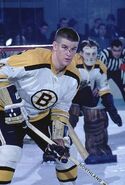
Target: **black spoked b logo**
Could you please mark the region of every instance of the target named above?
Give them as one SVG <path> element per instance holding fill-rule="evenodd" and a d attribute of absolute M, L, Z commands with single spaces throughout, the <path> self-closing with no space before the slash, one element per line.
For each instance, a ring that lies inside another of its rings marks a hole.
<path fill-rule="evenodd" d="M 44 110 L 49 108 L 53 106 L 57 101 L 57 95 L 55 94 L 56 93 L 50 90 L 43 89 L 43 90 L 36 92 L 31 98 L 32 103 L 34 107 L 40 110 Z"/>

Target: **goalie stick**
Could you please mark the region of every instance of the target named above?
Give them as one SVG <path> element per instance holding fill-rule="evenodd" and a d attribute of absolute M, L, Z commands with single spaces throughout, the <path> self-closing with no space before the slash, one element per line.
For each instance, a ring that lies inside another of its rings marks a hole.
<path fill-rule="evenodd" d="M 95 174 L 82 163 L 81 163 L 77 160 L 74 158 L 70 156 L 68 159 L 78 166 L 83 170 L 89 175 L 95 179 L 100 185 L 109 185 L 107 183 Z M 35 133 L 40 137 L 45 140 L 48 144 L 53 145 L 51 144 L 56 144 L 56 143 L 40 131 L 34 126 L 30 123 L 27 121 L 27 126 Z"/>

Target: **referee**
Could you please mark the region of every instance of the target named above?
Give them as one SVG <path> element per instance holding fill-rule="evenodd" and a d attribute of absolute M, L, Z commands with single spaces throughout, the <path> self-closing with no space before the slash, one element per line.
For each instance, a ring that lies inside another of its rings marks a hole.
<path fill-rule="evenodd" d="M 107 75 L 108 79 L 111 79 L 116 83 L 120 90 L 124 100 L 125 102 L 125 72 L 122 70 L 121 69 L 122 64 L 125 64 L 125 49 L 123 49 L 123 45 L 121 41 L 118 39 L 116 39 L 112 41 L 111 44 L 110 48 L 105 49 L 100 52 L 100 54 L 99 58 L 107 67 Z"/>

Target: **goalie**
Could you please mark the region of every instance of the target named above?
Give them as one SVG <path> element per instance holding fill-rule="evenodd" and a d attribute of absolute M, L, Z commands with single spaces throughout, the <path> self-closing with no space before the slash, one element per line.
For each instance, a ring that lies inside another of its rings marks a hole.
<path fill-rule="evenodd" d="M 112 162 L 116 161 L 116 157 L 112 155 L 112 152 L 108 144 L 108 135 L 107 131 L 108 123 L 108 117 L 106 111 L 108 112 L 110 117 L 114 123 L 120 127 L 122 125 L 122 121 L 120 116 L 114 104 L 113 97 L 111 94 L 109 85 L 107 81 L 107 71 L 106 66 L 97 59 L 98 44 L 92 40 L 86 40 L 81 43 L 80 48 L 80 56 L 78 53 L 77 68 L 79 69 L 82 79 L 84 83 L 82 84 L 80 89 L 77 94 L 73 100 L 73 103 L 70 109 L 70 122 L 73 127 L 75 127 L 78 121 L 81 111 L 84 116 L 84 121 L 85 139 L 85 145 L 87 150 L 89 154 L 91 154 L 90 158 L 86 160 L 86 163 L 99 163 Z M 102 101 L 103 108 L 98 106 L 97 105 L 100 97 Z M 80 61 L 82 57 L 82 62 Z"/>
<path fill-rule="evenodd" d="M 56 174 L 60 184 L 65 185 L 70 184 L 75 184 L 77 176 L 77 166 L 66 160 L 70 154 L 70 147 L 72 150 L 71 140 L 68 134 L 68 128 L 67 126 L 69 117 L 68 113 L 72 100 L 78 90 L 80 79 L 79 71 L 75 67 L 75 55 L 78 47 L 79 39 L 77 32 L 70 28 L 61 28 L 56 33 L 52 51 L 47 49 L 39 48 L 26 51 L 19 55 L 15 55 L 6 59 L 6 64 L 0 70 L 0 92 L 1 114 L 1 119 L 0 123 L 1 135 L 0 158 L 0 184 L 7 184 L 11 182 L 17 165 L 21 157 L 24 135 L 27 134 L 32 138 L 43 151 L 54 153 L 56 160 Z M 50 146 L 42 139 L 37 135 L 31 129 L 27 127 L 24 117 L 22 117 L 27 114 L 28 116 L 28 121 L 47 136 L 54 140 L 58 144 L 56 145 Z M 24 115 L 24 110 L 26 111 Z"/>

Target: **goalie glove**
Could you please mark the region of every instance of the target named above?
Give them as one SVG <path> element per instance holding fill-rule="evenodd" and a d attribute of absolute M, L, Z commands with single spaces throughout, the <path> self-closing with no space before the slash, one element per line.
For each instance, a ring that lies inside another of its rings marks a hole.
<path fill-rule="evenodd" d="M 104 95 L 100 98 L 102 98 L 102 102 L 108 112 L 110 117 L 114 123 L 118 125 L 119 127 L 122 126 L 122 120 L 120 116 L 117 111 L 117 109 L 116 109 L 114 104 L 113 97 L 110 93 Z"/>

